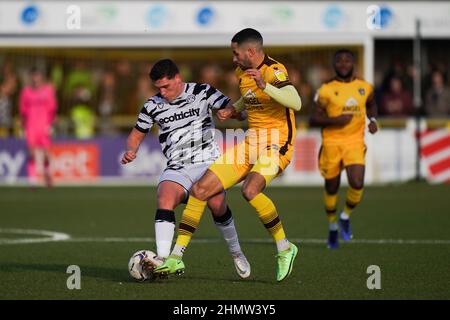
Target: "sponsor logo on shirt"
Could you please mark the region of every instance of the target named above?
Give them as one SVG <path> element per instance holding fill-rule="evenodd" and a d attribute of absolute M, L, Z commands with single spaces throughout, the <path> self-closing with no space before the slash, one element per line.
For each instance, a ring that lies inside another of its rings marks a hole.
<path fill-rule="evenodd" d="M 200 112 L 200 108 L 195 108 L 197 109 L 192 108 L 187 111 L 181 111 L 183 112 L 176 113 L 168 117 L 166 117 L 159 119 L 159 123 L 163 124 L 176 121 L 181 120 L 192 117 L 199 117 Z"/>

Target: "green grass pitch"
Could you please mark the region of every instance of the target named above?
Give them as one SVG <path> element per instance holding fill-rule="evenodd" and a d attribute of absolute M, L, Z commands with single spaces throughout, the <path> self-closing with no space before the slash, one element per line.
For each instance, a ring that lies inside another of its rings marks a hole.
<path fill-rule="evenodd" d="M 201 224 L 185 254 L 186 272 L 183 276 L 150 283 L 137 283 L 130 279 L 127 269 L 128 260 L 132 253 L 140 249 L 156 250 L 155 244 L 144 239 L 154 237 L 155 188 L 135 187 L 112 188 L 80 187 L 31 190 L 27 188 L 0 188 L 0 299 L 174 299 L 191 300 L 214 299 L 256 299 L 260 300 L 295 299 L 450 299 L 450 187 L 411 183 L 409 184 L 366 188 L 363 200 L 352 216 L 352 224 L 355 238 L 353 243 L 341 243 L 339 250 L 331 251 L 326 248 L 327 224 L 323 209 L 321 188 L 269 188 L 266 192 L 274 201 L 278 209 L 288 237 L 298 244 L 300 249 L 292 274 L 285 282 L 275 283 L 275 247 L 253 209 L 243 199 L 238 188 L 230 189 L 227 197 L 234 216 L 243 248 L 252 266 L 252 276 L 244 281 L 238 278 L 225 244 L 213 223 L 209 211 L 205 212 Z M 37 230 L 49 230 L 70 235 L 70 239 L 56 242 L 11 244 L 14 240 L 42 238 L 41 234 L 18 234 L 10 229 Z M 78 265 L 81 269 L 81 290 L 68 290 L 66 283 L 69 276 L 66 272 L 68 265 Z M 381 271 L 381 290 L 367 289 L 367 268 L 371 265 L 378 265 Z M 339 203 L 342 208 L 346 187 L 340 191 Z M 181 206 L 177 210 L 177 220 L 181 219 Z"/>

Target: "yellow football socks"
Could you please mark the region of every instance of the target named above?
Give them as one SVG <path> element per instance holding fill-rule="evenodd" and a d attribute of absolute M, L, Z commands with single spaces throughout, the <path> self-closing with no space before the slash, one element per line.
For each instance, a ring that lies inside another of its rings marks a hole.
<path fill-rule="evenodd" d="M 326 190 L 324 193 L 324 200 L 325 208 L 327 215 L 328 222 L 331 224 L 337 222 L 336 205 L 337 203 L 338 193 L 334 194 L 329 194 Z"/>
<path fill-rule="evenodd" d="M 279 241 L 285 239 L 286 237 L 285 233 L 277 212 L 275 206 L 271 200 L 261 192 L 258 195 L 248 202 L 257 210 L 260 219 L 266 228 L 273 237 L 275 241 Z"/>
<path fill-rule="evenodd" d="M 363 188 L 361 189 L 355 189 L 349 186 L 346 197 L 346 203 L 344 208 L 344 212 L 349 216 L 354 208 L 360 203 L 362 196 L 363 192 Z"/>
<path fill-rule="evenodd" d="M 187 247 L 193 234 L 198 226 L 207 203 L 192 196 L 190 196 L 187 204 L 183 212 L 179 227 L 177 240 L 176 242 L 177 246 Z"/>

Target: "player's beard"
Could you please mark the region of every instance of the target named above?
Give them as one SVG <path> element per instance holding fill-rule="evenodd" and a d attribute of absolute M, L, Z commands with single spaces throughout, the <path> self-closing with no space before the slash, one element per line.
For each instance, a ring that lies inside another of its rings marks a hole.
<path fill-rule="evenodd" d="M 345 74 L 340 73 L 336 67 L 335 70 L 335 71 L 338 77 L 341 78 L 345 79 L 348 78 L 352 77 L 354 69 L 354 67 L 353 67 Z"/>
<path fill-rule="evenodd" d="M 250 59 L 246 58 L 244 58 L 242 62 L 243 63 L 237 63 L 237 64 L 242 70 L 251 69 L 252 67 L 252 65 Z"/>

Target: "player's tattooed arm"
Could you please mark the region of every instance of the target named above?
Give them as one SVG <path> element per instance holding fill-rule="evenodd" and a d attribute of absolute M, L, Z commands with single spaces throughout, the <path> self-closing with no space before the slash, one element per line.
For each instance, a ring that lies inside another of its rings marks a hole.
<path fill-rule="evenodd" d="M 369 123 L 368 128 L 370 133 L 373 134 L 377 132 L 378 128 L 376 119 L 377 113 L 377 108 L 373 93 L 368 97 L 368 98 L 366 102 L 366 112 L 367 116 L 369 119 Z"/>
<path fill-rule="evenodd" d="M 126 164 L 133 161 L 135 159 L 140 145 L 144 139 L 146 135 L 146 134 L 134 128 L 133 128 L 130 134 L 127 139 L 126 150 L 121 160 L 121 164 Z"/>

